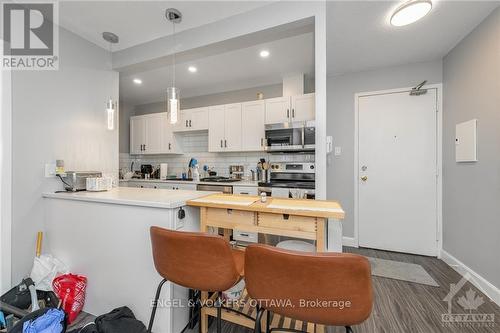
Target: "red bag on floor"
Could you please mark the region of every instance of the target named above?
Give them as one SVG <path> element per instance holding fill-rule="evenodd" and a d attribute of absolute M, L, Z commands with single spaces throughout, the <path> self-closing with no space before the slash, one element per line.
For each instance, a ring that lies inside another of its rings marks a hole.
<path fill-rule="evenodd" d="M 53 287 L 54 291 L 61 301 L 61 308 L 66 312 L 69 324 L 74 321 L 83 308 L 85 300 L 85 294 L 87 282 L 87 278 L 85 276 L 70 274 L 65 274 L 55 278 L 53 281 Z"/>

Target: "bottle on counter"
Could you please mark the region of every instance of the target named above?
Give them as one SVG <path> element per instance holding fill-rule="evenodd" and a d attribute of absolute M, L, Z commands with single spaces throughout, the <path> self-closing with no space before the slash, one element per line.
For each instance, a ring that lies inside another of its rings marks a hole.
<path fill-rule="evenodd" d="M 193 180 L 197 182 L 201 180 L 200 179 L 199 167 L 197 164 L 193 169 Z"/>

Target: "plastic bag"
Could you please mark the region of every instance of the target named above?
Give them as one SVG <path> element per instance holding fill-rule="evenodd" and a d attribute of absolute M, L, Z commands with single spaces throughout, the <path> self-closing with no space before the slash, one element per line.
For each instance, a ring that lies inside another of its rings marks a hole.
<path fill-rule="evenodd" d="M 35 319 L 23 323 L 23 333 L 60 333 L 64 332 L 64 328 L 63 324 L 65 317 L 64 311 L 57 309 L 49 309 L 46 313 Z"/>
<path fill-rule="evenodd" d="M 48 254 L 44 254 L 34 259 L 34 264 L 30 276 L 34 282 L 37 290 L 48 291 L 53 291 L 52 287 L 52 283 L 55 277 L 69 272 L 68 267 L 58 259 Z"/>
<path fill-rule="evenodd" d="M 85 276 L 70 274 L 66 274 L 55 278 L 53 284 L 54 291 L 61 301 L 63 310 L 65 311 L 68 316 L 68 324 L 74 321 L 83 308 L 85 300 L 85 294 L 87 283 L 87 279 Z"/>

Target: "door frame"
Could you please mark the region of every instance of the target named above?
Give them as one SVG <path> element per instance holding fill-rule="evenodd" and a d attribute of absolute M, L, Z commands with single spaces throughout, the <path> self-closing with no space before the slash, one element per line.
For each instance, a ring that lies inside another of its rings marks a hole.
<path fill-rule="evenodd" d="M 438 84 L 431 84 L 423 86 L 424 89 L 436 89 L 437 106 L 436 115 L 436 124 L 437 138 L 436 142 L 437 164 L 436 168 L 437 172 L 436 179 L 436 214 L 437 218 L 436 225 L 436 235 L 437 239 L 436 250 L 436 257 L 441 258 L 442 242 L 443 237 L 442 232 L 442 156 L 443 114 L 442 83 Z M 355 115 L 354 146 L 354 238 L 352 242 L 355 247 L 359 247 L 359 165 L 359 105 L 358 101 L 360 97 L 390 94 L 408 92 L 413 88 L 410 87 L 400 88 L 384 90 L 365 92 L 355 93 L 354 97 Z"/>

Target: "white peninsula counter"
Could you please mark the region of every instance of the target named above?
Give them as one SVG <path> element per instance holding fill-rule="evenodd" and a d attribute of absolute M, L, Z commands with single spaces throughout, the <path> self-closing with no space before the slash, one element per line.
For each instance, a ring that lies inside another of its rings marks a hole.
<path fill-rule="evenodd" d="M 151 225 L 172 229 L 190 231 L 199 231 L 199 208 L 185 206 L 185 202 L 214 192 L 134 188 L 119 187 L 105 192 L 47 193 L 43 195 L 45 208 L 44 227 L 45 235 L 44 252 L 52 254 L 68 265 L 72 273 L 86 275 L 88 282 L 84 311 L 97 315 L 104 314 L 117 307 L 128 305 L 138 318 L 147 326 L 150 314 L 152 300 L 157 286 L 161 279 L 154 267 L 152 256 L 149 229 Z M 159 305 L 154 330 L 158 333 L 179 332 L 188 321 L 189 308 L 185 307 L 172 307 Z M 170 284 L 163 287 L 161 300 L 181 299 L 185 305 L 189 294 L 186 289 Z M 180 218 L 179 210 L 184 210 L 185 218 Z"/>

